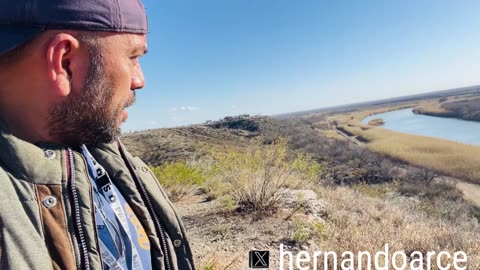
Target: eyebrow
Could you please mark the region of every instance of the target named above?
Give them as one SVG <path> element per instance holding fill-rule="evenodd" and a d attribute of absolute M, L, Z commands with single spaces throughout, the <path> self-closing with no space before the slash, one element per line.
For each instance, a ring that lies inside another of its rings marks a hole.
<path fill-rule="evenodd" d="M 137 47 L 131 50 L 133 51 L 130 51 L 134 54 L 138 54 L 142 52 L 143 50 L 143 55 L 147 54 L 148 52 L 148 48 L 145 46 L 140 46 L 142 47 Z"/>

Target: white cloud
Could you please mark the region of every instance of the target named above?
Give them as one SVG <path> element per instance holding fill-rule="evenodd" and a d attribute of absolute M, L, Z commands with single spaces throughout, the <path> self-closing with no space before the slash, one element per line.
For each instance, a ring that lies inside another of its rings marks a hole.
<path fill-rule="evenodd" d="M 174 107 L 169 109 L 169 112 L 189 112 L 198 110 L 198 108 L 193 106 L 182 106 L 178 107 Z"/>

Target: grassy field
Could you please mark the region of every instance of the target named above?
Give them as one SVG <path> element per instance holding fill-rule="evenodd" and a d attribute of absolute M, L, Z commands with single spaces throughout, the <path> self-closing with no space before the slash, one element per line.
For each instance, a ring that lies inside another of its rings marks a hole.
<path fill-rule="evenodd" d="M 467 179 L 480 185 L 480 167 L 477 165 L 480 164 L 480 147 L 473 146 L 439 139 L 433 139 L 430 137 L 419 136 L 395 132 L 379 128 L 371 128 L 364 130 L 359 127 L 346 127 L 346 129 L 355 134 L 359 134 L 363 137 L 370 141 L 367 145 L 368 148 L 374 151 L 385 154 L 390 157 L 397 158 L 417 166 L 430 168 L 449 175 L 463 179 Z"/>
<path fill-rule="evenodd" d="M 404 161 L 410 164 L 435 170 L 447 175 L 470 181 L 474 183 L 480 184 L 480 166 L 480 147 L 434 138 L 401 133 L 388 130 L 378 127 L 370 126 L 361 124 L 361 120 L 370 115 L 382 112 L 389 111 L 413 105 L 409 104 L 404 106 L 388 107 L 349 113 L 343 115 L 331 116 L 329 120 L 337 122 L 339 127 L 342 127 L 349 132 L 362 137 L 368 141 L 367 148 L 373 151 L 384 154 L 390 157 Z M 425 107 L 432 106 L 432 103 L 427 101 L 420 104 Z"/>

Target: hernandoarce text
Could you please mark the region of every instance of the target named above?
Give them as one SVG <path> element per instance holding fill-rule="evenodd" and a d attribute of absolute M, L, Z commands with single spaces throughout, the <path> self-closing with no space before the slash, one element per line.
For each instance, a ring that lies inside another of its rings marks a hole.
<path fill-rule="evenodd" d="M 350 251 L 345 251 L 340 254 L 333 251 L 315 251 L 312 253 L 305 251 L 300 251 L 295 255 L 290 251 L 284 250 L 284 245 L 280 244 L 280 270 L 291 270 L 295 269 L 302 270 L 328 270 L 332 269 L 351 270 L 387 270 L 391 269 L 400 270 L 430 270 L 434 269 L 445 270 L 466 270 L 468 258 L 466 253 L 462 251 L 458 251 L 452 254 L 446 251 L 431 251 L 425 252 L 415 251 L 406 253 L 405 251 L 390 251 L 387 243 L 384 249 L 373 254 L 366 251 L 357 252 L 356 254 Z"/>

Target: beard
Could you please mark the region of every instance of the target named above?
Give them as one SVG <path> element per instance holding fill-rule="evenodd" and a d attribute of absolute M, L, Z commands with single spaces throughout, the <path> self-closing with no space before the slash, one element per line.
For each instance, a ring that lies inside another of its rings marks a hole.
<path fill-rule="evenodd" d="M 120 137 L 121 133 L 119 118 L 125 108 L 129 106 L 135 102 L 135 91 L 127 101 L 112 108 L 115 89 L 108 80 L 103 67 L 102 58 L 101 54 L 97 52 L 92 52 L 86 79 L 83 89 L 77 94 L 70 94 L 63 103 L 52 105 L 49 109 L 49 133 L 53 138 L 57 138 L 61 141 L 70 146 L 77 146 L 81 144 L 85 144 L 94 145 L 104 143 L 111 143 Z"/>

